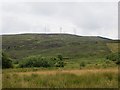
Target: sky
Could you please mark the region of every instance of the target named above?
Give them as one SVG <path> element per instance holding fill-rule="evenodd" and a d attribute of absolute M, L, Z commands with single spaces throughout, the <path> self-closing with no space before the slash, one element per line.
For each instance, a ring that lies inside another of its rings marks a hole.
<path fill-rule="evenodd" d="M 30 33 L 63 33 L 74 34 L 82 36 L 100 36 L 109 38 L 113 39 L 117 39 L 118 37 L 118 3 L 116 2 L 3 2 L 2 5 L 2 30 L 1 34 L 11 34 Z"/>

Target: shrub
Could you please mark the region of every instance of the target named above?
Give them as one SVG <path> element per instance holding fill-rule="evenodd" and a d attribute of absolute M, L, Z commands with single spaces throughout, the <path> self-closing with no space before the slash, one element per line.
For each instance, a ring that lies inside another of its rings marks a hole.
<path fill-rule="evenodd" d="M 80 65 L 80 67 L 85 67 L 85 62 L 81 62 Z"/>
<path fill-rule="evenodd" d="M 25 58 L 20 62 L 19 66 L 22 67 L 50 67 L 51 66 L 51 62 L 48 61 L 47 58 L 46 58 L 39 56 L 32 56 Z"/>
<path fill-rule="evenodd" d="M 12 59 L 8 57 L 5 53 L 2 53 L 2 68 L 12 68 L 13 67 L 12 63 Z"/>
<path fill-rule="evenodd" d="M 59 59 L 60 58 L 52 57 L 53 58 L 47 57 L 43 57 L 39 55 L 35 56 L 30 56 L 26 58 L 25 58 L 20 62 L 19 67 L 55 67 L 53 66 L 59 67 L 57 66 L 61 67 L 64 67 L 64 62 Z M 57 65 L 56 66 L 56 64 L 57 64 Z"/>
<path fill-rule="evenodd" d="M 16 59 L 15 61 L 14 59 L 13 64 L 18 64 L 19 63 Z"/>
<path fill-rule="evenodd" d="M 116 61 L 116 64 L 120 65 L 120 58 Z M 119 56 L 120 57 L 120 56 Z"/>
<path fill-rule="evenodd" d="M 107 59 L 114 61 L 116 64 L 120 64 L 120 52 L 118 53 L 112 53 L 106 56 L 106 60 Z"/>
<path fill-rule="evenodd" d="M 64 62 L 63 61 L 59 61 L 55 63 L 55 66 L 58 67 L 64 67 Z"/>
<path fill-rule="evenodd" d="M 56 56 L 61 60 L 63 60 L 63 56 L 61 55 Z"/>

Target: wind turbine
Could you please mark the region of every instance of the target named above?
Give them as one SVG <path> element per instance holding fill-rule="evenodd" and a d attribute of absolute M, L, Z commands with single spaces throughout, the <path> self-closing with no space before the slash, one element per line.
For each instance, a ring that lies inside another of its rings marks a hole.
<path fill-rule="evenodd" d="M 62 27 L 60 27 L 60 33 L 62 33 Z"/>
<path fill-rule="evenodd" d="M 49 32 L 48 25 L 45 25 L 45 33 L 47 34 Z"/>
<path fill-rule="evenodd" d="M 76 36 L 76 28 L 73 28 L 73 31 Z"/>
<path fill-rule="evenodd" d="M 46 35 L 46 26 L 45 24 L 44 31 Z"/>

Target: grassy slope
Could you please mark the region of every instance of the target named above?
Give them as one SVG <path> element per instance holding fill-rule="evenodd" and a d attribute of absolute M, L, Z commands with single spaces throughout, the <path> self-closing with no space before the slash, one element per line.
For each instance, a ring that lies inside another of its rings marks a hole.
<path fill-rule="evenodd" d="M 9 55 L 16 59 L 20 59 L 26 56 L 30 55 L 41 54 L 45 56 L 53 56 L 59 54 L 63 54 L 64 57 L 75 58 L 85 57 L 94 56 L 101 56 L 107 54 L 111 52 L 108 48 L 106 44 L 108 42 L 109 42 L 113 41 L 105 38 L 99 37 L 84 36 L 80 36 L 67 34 L 47 34 L 49 35 L 43 34 L 22 34 L 20 35 L 5 35 L 2 37 L 3 47 L 3 51 L 7 52 Z"/>
<path fill-rule="evenodd" d="M 113 52 L 114 53 L 119 51 L 119 47 L 120 43 L 107 43 L 108 48 L 112 51 L 110 52 Z"/>
<path fill-rule="evenodd" d="M 112 40 L 100 37 L 83 37 L 72 35 L 65 34 L 63 35 L 56 35 L 58 34 L 50 35 L 45 35 L 29 34 L 25 34 L 23 35 L 17 35 L 3 36 L 3 50 L 15 58 L 20 59 L 28 55 L 41 54 L 45 56 L 53 56 L 59 53 L 62 53 L 64 57 L 67 57 L 74 58 L 70 61 L 69 59 L 64 61 L 67 63 L 64 68 L 26 68 L 8 69 L 4 69 L 3 72 L 3 78 L 2 76 L 3 82 L 3 88 L 38 88 L 42 87 L 61 88 L 117 88 L 118 86 L 118 72 L 117 65 L 115 65 L 112 61 L 108 61 L 103 57 L 99 58 L 97 57 L 105 55 L 109 53 L 110 53 L 112 49 L 116 50 Z M 80 62 L 81 62 L 83 61 L 85 62 L 85 66 L 84 68 L 80 68 Z M 97 56 L 95 57 L 93 59 L 93 56 Z M 10 47 L 9 49 L 7 48 Z"/>

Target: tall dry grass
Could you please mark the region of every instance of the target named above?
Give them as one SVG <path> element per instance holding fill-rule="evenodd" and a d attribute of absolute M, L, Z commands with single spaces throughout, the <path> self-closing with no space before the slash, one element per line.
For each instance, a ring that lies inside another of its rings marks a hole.
<path fill-rule="evenodd" d="M 118 72 L 117 68 L 113 68 L 115 69 L 96 69 L 92 70 L 88 69 L 82 70 L 46 70 L 36 71 L 20 72 L 4 72 L 3 75 L 3 88 L 117 88 L 118 86 Z"/>

